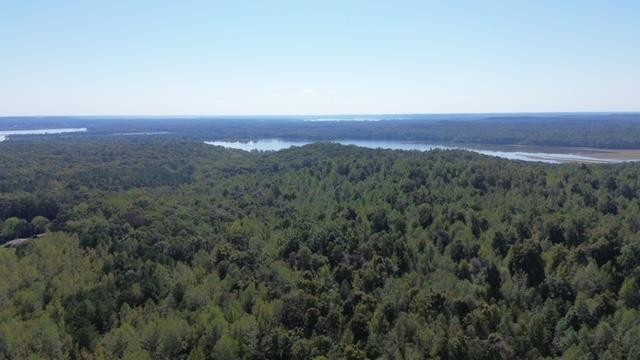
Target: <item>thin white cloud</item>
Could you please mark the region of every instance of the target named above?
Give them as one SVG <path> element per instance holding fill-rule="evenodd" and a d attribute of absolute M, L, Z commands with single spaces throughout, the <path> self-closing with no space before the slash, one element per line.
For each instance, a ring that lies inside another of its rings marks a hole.
<path fill-rule="evenodd" d="M 301 92 L 302 95 L 314 95 L 318 92 L 316 90 L 312 89 L 303 89 Z"/>
<path fill-rule="evenodd" d="M 327 91 L 327 94 L 332 95 L 338 94 L 337 93 L 337 91 L 333 89 L 331 89 Z"/>

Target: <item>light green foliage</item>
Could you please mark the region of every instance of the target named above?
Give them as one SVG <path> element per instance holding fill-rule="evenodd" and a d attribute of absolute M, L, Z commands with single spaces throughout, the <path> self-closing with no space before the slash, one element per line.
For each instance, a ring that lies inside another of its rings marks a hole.
<path fill-rule="evenodd" d="M 0 324 L 0 355 L 4 355 L 6 358 L 23 359 L 31 358 L 58 359 L 68 355 L 68 351 L 64 349 L 62 334 L 58 331 L 58 327 L 54 321 L 44 314 L 36 318 L 22 321 L 16 320 L 7 321 Z"/>
<path fill-rule="evenodd" d="M 218 341 L 214 347 L 214 351 L 213 358 L 223 360 L 233 360 L 238 358 L 240 353 L 240 346 L 237 340 L 228 335 L 224 335 Z"/>

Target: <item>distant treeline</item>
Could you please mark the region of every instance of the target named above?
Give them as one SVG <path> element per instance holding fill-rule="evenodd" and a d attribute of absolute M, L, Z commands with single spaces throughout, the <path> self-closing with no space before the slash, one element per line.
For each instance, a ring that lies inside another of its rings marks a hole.
<path fill-rule="evenodd" d="M 616 149 L 640 148 L 640 114 L 620 114 L 498 115 L 423 116 L 415 115 L 398 120 L 387 120 L 382 116 L 380 121 L 306 121 L 302 118 L 284 117 L 170 118 L 46 118 L 0 118 L 0 129 L 7 129 L 19 124 L 40 127 L 74 127 L 81 126 L 89 128 L 89 133 L 62 136 L 100 136 L 126 133 L 163 131 L 170 133 L 158 136 L 171 136 L 189 139 L 204 140 L 226 139 L 231 140 L 242 140 L 270 138 L 316 140 L 359 139 L 394 140 L 488 144 L 501 145 L 530 145 L 611 148 Z"/>

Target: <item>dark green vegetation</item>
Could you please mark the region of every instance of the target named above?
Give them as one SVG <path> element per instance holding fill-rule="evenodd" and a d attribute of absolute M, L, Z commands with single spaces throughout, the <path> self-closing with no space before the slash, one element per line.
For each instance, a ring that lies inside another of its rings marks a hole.
<path fill-rule="evenodd" d="M 302 121 L 313 117 L 291 117 L 179 118 L 165 118 L 129 119 L 125 117 L 86 118 L 78 117 L 54 117 L 0 118 L 0 129 L 80 127 L 87 127 L 89 132 L 63 135 L 67 137 L 101 137 L 125 133 L 148 132 L 168 132 L 163 137 L 197 140 L 243 140 L 267 138 L 306 140 L 397 140 L 465 144 L 524 145 L 609 148 L 614 149 L 640 149 L 640 113 L 595 114 L 589 113 L 570 113 L 566 114 L 513 114 L 407 115 L 335 116 L 345 121 Z M 381 121 L 346 121 L 359 118 L 373 118 Z"/>
<path fill-rule="evenodd" d="M 308 358 L 479 359 L 561 357 L 576 358 L 640 358 L 640 165 L 545 165 L 501 160 L 459 151 L 399 152 L 320 144 L 270 154 L 244 153 L 191 142 L 111 138 L 101 141 L 87 140 L 35 142 L 17 141 L 0 144 L 0 213 L 2 241 L 46 231 L 45 235 L 17 248 L 0 248 L 0 357 L 171 359 L 269 359 Z"/>

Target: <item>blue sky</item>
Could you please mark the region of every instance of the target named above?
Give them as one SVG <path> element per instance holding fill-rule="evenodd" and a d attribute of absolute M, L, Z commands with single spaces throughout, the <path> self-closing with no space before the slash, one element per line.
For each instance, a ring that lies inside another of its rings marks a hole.
<path fill-rule="evenodd" d="M 0 0 L 0 115 L 155 115 L 416 113 L 600 111 L 640 111 L 640 1 L 370 1 L 173 1 L 151 0 L 123 1 L 10 1 Z"/>

